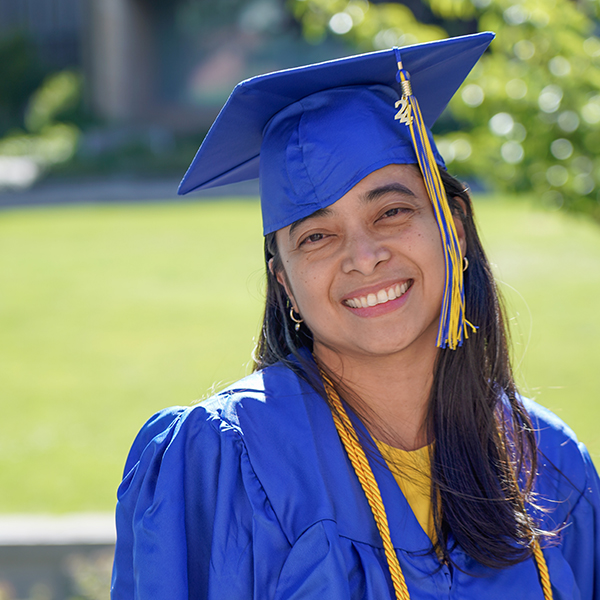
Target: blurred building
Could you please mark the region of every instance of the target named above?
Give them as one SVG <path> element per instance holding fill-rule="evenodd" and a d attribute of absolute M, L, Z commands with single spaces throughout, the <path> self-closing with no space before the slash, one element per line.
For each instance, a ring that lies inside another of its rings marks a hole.
<path fill-rule="evenodd" d="M 340 56 L 347 51 L 334 43 L 312 46 L 303 40 L 298 26 L 285 9 L 285 0 L 0 0 L 0 37 L 18 29 L 26 32 L 34 39 L 42 57 L 55 68 L 78 66 L 84 71 L 87 103 L 96 115 L 108 121 L 134 125 L 148 123 L 175 131 L 201 131 L 209 125 L 235 83 L 247 77 L 272 70 Z"/>
<path fill-rule="evenodd" d="M 303 41 L 297 26 L 285 10 L 284 0 L 88 0 L 87 25 L 88 30 L 86 71 L 89 75 L 92 104 L 97 113 L 112 119 L 131 121 L 141 119 L 176 130 L 201 129 L 211 122 L 234 85 L 242 79 L 271 70 L 288 67 L 344 54 L 340 48 L 310 46 Z"/>
<path fill-rule="evenodd" d="M 61 68 L 80 65 L 82 61 L 82 29 L 84 21 L 83 14 L 84 3 L 79 0 L 0 0 L 0 37 L 6 37 L 18 32 L 23 32 L 34 41 L 40 56 L 50 68 Z"/>

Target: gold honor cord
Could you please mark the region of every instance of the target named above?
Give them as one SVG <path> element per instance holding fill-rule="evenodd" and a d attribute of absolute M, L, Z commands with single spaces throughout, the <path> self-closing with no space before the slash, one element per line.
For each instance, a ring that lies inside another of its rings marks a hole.
<path fill-rule="evenodd" d="M 325 389 L 333 408 L 332 415 L 337 431 L 367 499 L 372 512 L 383 543 L 386 558 L 395 593 L 396 600 L 411 600 L 406 584 L 391 538 L 387 516 L 379 488 L 363 448 L 359 442 L 358 437 L 337 393 L 328 377 L 321 371 Z"/>
<path fill-rule="evenodd" d="M 360 443 L 355 429 L 332 383 L 325 373 L 321 370 L 325 390 L 332 407 L 332 416 L 339 436 L 367 499 L 383 543 L 386 558 L 395 593 L 396 600 L 410 600 L 409 594 L 399 561 L 392 543 L 388 520 L 380 491 L 376 480 L 363 448 Z M 533 544 L 532 550 L 537 566 L 545 600 L 553 600 L 548 570 L 546 562 L 539 544 L 536 539 Z"/>
<path fill-rule="evenodd" d="M 413 93 L 408 73 L 403 69 L 399 49 L 395 48 L 398 69 L 397 78 L 402 90 L 402 96 L 395 106 L 399 109 L 394 118 L 409 128 L 414 149 L 427 191 L 433 206 L 435 217 L 440 231 L 445 263 L 445 285 L 436 346 L 443 348 L 457 349 L 468 336 L 468 326 L 475 332 L 476 328 L 465 319 L 462 259 L 460 246 L 454 222 L 436 161 L 417 100 Z"/>
<path fill-rule="evenodd" d="M 537 539 L 533 543 L 532 551 L 536 562 L 545 600 L 553 600 L 553 596 L 547 564 L 541 548 Z"/>

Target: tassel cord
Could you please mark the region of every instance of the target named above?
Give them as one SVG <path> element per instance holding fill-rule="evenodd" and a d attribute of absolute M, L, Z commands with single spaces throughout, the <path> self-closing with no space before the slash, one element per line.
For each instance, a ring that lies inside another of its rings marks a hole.
<path fill-rule="evenodd" d="M 461 249 L 449 204 L 417 100 L 413 94 L 408 73 L 403 69 L 398 48 L 395 50 L 398 63 L 397 79 L 401 86 L 403 95 L 398 104 L 402 107 L 396 118 L 408 126 L 418 162 L 428 194 L 431 200 L 442 243 L 445 267 L 445 285 L 436 345 L 443 348 L 448 347 L 455 350 L 469 336 L 464 311 L 464 297 Z"/>

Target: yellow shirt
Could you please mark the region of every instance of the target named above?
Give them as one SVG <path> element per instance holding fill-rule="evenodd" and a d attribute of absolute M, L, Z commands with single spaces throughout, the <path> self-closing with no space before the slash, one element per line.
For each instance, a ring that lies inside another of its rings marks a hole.
<path fill-rule="evenodd" d="M 376 440 L 378 448 L 395 478 L 419 523 L 433 542 L 435 538 L 431 499 L 431 468 L 428 446 L 412 451 L 406 451 L 398 449 Z"/>

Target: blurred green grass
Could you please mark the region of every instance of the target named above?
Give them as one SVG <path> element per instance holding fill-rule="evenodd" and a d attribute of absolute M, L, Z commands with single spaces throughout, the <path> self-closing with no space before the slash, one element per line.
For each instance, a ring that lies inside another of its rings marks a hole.
<path fill-rule="evenodd" d="M 256 201 L 220 203 L 87 207 L 5 212 L 0 218 L 0 314 L 2 337 L 0 352 L 3 415 L 0 426 L 0 511 L 111 510 L 127 449 L 141 424 L 155 411 L 168 405 L 189 404 L 206 394 L 212 384 L 222 385 L 245 375 L 261 311 L 262 277 L 262 242 L 259 211 Z"/>
<path fill-rule="evenodd" d="M 64 207 L 6 211 L 0 215 L 0 374 L 3 415 L 0 426 L 0 512 L 49 512 L 112 510 L 126 452 L 141 424 L 156 410 L 174 404 L 188 404 L 248 373 L 250 357 L 261 314 L 263 286 L 262 241 L 258 203 L 250 199 L 198 203 Z M 482 234 L 505 291 L 513 329 L 517 373 L 524 392 L 552 409 L 571 425 L 597 458 L 600 454 L 599 410 L 600 376 L 596 363 L 600 357 L 600 228 L 589 222 L 557 213 L 543 213 L 528 203 L 487 198 L 476 201 Z"/>
<path fill-rule="evenodd" d="M 600 228 L 597 223 L 583 217 L 543 211 L 525 197 L 501 202 L 497 200 L 478 202 L 477 209 L 483 241 L 501 286 L 510 320 L 515 373 L 523 394 L 533 398 L 550 409 L 567 422 L 588 447 L 596 464 L 600 466 L 600 300 Z"/>

